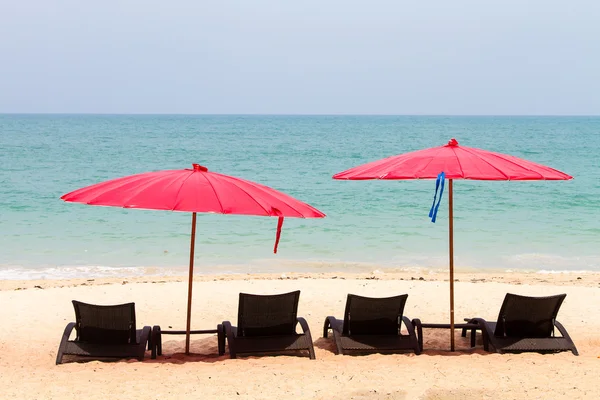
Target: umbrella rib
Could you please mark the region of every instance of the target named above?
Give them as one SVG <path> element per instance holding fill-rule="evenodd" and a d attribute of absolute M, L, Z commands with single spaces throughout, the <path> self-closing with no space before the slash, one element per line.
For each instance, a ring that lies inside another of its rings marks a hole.
<path fill-rule="evenodd" d="M 232 184 L 248 195 L 252 200 L 262 208 L 268 214 L 266 215 L 270 215 L 269 210 L 265 209 L 258 201 L 245 190 L 241 187 L 236 184 L 238 183 L 234 181 Z M 278 200 L 280 201 L 300 215 L 300 218 L 305 218 L 302 212 L 298 210 L 291 205 L 282 200 L 278 199 L 277 197 L 273 196 L 274 197 Z M 286 195 L 285 194 L 281 192 L 276 192 L 281 194 Z"/>
<path fill-rule="evenodd" d="M 158 177 L 153 177 L 155 178 L 151 180 L 150 183 L 153 183 L 165 177 L 163 176 L 156 176 Z M 170 211 L 174 211 L 175 209 L 174 204 L 172 207 L 171 205 Z M 134 197 L 138 195 L 137 193 L 136 195 L 132 195 L 128 200 L 128 201 L 132 199 Z M 183 187 L 183 182 L 178 191 L 178 195 L 181 190 L 182 185 Z M 174 170 L 173 173 L 177 173 L 179 171 Z M 170 175 L 172 174 L 166 174 L 166 176 Z M 170 186 L 173 183 L 169 183 Z M 147 185 L 145 186 L 149 186 L 151 185 Z M 187 181 L 187 178 L 186 179 Z"/>
<path fill-rule="evenodd" d="M 285 203 L 286 205 L 287 206 L 292 209 L 300 215 L 300 218 L 305 218 L 302 212 L 295 208 L 294 207 L 294 206 L 287 203 Z"/>
<path fill-rule="evenodd" d="M 84 203 L 88 205 L 93 205 L 92 203 L 96 200 L 101 196 L 105 194 L 105 193 L 100 192 L 102 193 L 97 194 L 90 198 Z M 124 186 L 130 183 L 128 180 L 124 180 L 124 181 L 119 182 L 119 184 L 111 189 L 111 191 L 122 188 Z"/>
<path fill-rule="evenodd" d="M 222 203 L 214 186 L 210 180 L 208 174 L 203 174 L 204 177 L 206 181 L 210 186 L 213 191 L 214 195 L 218 202 L 221 209 L 221 214 L 225 214 L 225 211 Z"/>
<path fill-rule="evenodd" d="M 427 168 L 433 161 L 435 157 L 433 156 L 432 155 L 426 165 L 422 168 L 421 167 L 421 171 L 426 170 Z M 439 147 L 438 150 L 438 154 L 441 150 L 442 152 L 443 147 Z M 418 173 L 417 175 L 416 173 L 417 177 L 416 179 L 421 179 L 419 178 L 418 177 Z"/>
<path fill-rule="evenodd" d="M 237 184 L 238 183 L 234 181 L 230 183 L 239 189 L 243 192 L 253 201 L 261 208 L 265 211 L 267 215 L 270 215 L 269 210 L 268 210 L 263 206 L 251 195 L 244 189 Z"/>
<path fill-rule="evenodd" d="M 148 187 L 152 185 L 155 182 L 160 180 L 173 173 L 177 173 L 179 171 L 174 170 L 171 174 L 168 174 L 156 176 L 149 180 L 144 181 L 140 186 Z M 141 193 L 137 193 L 132 195 L 128 198 L 127 199 L 125 203 L 129 203 L 132 199 L 140 194 Z M 174 211 L 174 206 L 170 207 L 170 211 Z M 122 207 L 124 208 L 128 208 L 130 207 L 124 206 Z M 137 207 L 135 208 L 139 208 L 141 207 Z"/>
<path fill-rule="evenodd" d="M 142 186 L 148 186 L 148 181 L 136 181 L 132 182 L 128 180 L 124 180 L 114 187 L 110 188 L 110 192 L 117 190 L 117 191 L 124 186 L 130 184 L 135 185 L 136 188 Z M 87 201 L 85 203 L 89 205 L 99 197 L 104 195 L 109 192 L 104 192 L 106 193 L 101 193 L 96 195 Z M 130 196 L 121 203 L 125 204 L 120 208 L 131 208 L 126 205 L 132 198 L 139 194 L 137 193 Z M 151 180 L 154 181 L 162 178 L 162 176 L 158 176 Z"/>
<path fill-rule="evenodd" d="M 417 172 L 413 173 L 412 178 L 402 178 L 398 180 L 411 179 L 418 179 L 416 180 L 423 179 L 419 177 L 419 172 L 426 170 L 429 165 L 433 161 L 435 157 L 431 156 L 426 164 Z M 393 167 L 396 168 L 400 166 L 407 161 L 406 157 L 401 158 L 403 159 L 398 160 L 394 160 Z M 389 171 L 373 179 L 384 180 L 390 173 Z M 380 166 L 374 166 L 369 169 L 362 171 L 363 174 L 368 172 L 372 170 L 377 170 Z M 382 161 L 389 159 L 397 158 L 397 156 L 391 156 L 379 161 Z M 412 152 L 410 153 L 406 153 L 402 155 L 403 157 L 416 152 Z M 442 150 L 442 147 L 438 148 L 438 152 Z M 389 166 L 387 170 L 391 169 Z M 375 161 L 376 164 L 378 161 Z"/>
<path fill-rule="evenodd" d="M 462 169 L 462 164 L 457 154 L 456 153 L 456 149 L 453 147 L 451 147 L 451 151 L 452 150 L 454 154 L 460 170 L 461 171 L 461 175 L 464 179 L 465 174 L 463 168 Z"/>
<path fill-rule="evenodd" d="M 488 164 L 506 178 L 506 180 L 510 180 L 510 177 L 509 177 L 501 170 L 488 161 L 480 157 L 478 157 L 480 160 Z M 477 154 L 463 147 L 461 147 L 462 150 L 468 153 L 473 155 L 478 156 Z M 512 164 L 519 165 L 515 163 L 511 161 Z M 464 173 L 463 171 L 463 175 L 464 177 Z M 459 163 L 460 165 L 460 160 Z M 462 172 L 462 167 L 461 170 Z"/>
<path fill-rule="evenodd" d="M 508 162 L 519 167 L 528 171 L 531 172 L 538 174 L 540 176 L 541 180 L 545 180 L 544 175 L 539 172 L 534 170 L 530 168 L 528 168 L 513 161 L 505 158 L 502 158 L 503 161 Z M 491 155 L 497 158 L 501 158 L 499 156 L 493 153 L 489 155 Z M 529 162 L 531 161 L 525 160 L 523 160 Z"/>

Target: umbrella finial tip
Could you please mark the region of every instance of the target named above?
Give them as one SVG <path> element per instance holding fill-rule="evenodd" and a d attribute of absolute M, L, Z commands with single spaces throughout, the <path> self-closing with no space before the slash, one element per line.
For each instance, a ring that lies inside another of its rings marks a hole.
<path fill-rule="evenodd" d="M 451 138 L 448 143 L 448 146 L 456 146 L 458 145 L 458 141 L 455 138 Z"/>
<path fill-rule="evenodd" d="M 195 164 L 194 162 L 193 166 L 193 170 L 196 171 L 200 171 L 207 172 L 208 170 L 207 168 L 199 164 Z"/>

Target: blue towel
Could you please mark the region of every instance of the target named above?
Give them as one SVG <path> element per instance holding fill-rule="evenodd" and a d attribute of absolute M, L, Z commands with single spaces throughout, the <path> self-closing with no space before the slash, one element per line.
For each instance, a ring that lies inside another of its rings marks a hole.
<path fill-rule="evenodd" d="M 432 206 L 429 213 L 429 217 L 431 218 L 431 222 L 435 224 L 436 220 L 437 214 L 441 200 L 444 188 L 445 180 L 445 173 L 441 172 L 437 177 L 436 182 L 436 187 Z M 436 200 L 438 192 L 438 188 L 440 188 L 439 198 L 436 205 Z M 441 188 L 439 187 L 441 183 Z"/>

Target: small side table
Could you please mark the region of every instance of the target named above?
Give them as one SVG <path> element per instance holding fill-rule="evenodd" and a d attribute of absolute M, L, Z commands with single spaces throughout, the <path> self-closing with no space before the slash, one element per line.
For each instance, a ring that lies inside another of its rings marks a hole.
<path fill-rule="evenodd" d="M 151 340 L 151 358 L 155 359 L 158 355 L 162 355 L 162 335 L 184 335 L 188 332 L 184 330 L 162 330 L 158 324 L 152 327 Z M 199 330 L 191 330 L 189 334 L 217 334 L 218 338 L 218 351 L 219 355 L 225 354 L 225 335 L 224 330 L 221 324 L 218 324 L 217 329 Z"/>
<path fill-rule="evenodd" d="M 461 337 L 466 337 L 467 330 L 471 330 L 471 334 L 470 343 L 471 347 L 475 347 L 476 337 L 476 330 L 482 330 L 481 326 L 477 323 L 454 323 L 454 329 L 462 329 Z M 448 323 L 420 323 L 421 328 L 438 329 L 451 329 L 451 325 Z M 423 344 L 422 329 L 418 339 L 421 352 L 423 349 Z"/>

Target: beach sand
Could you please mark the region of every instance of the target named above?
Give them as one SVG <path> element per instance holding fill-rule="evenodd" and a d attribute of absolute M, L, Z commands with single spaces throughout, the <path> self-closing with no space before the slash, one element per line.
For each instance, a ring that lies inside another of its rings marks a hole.
<path fill-rule="evenodd" d="M 164 329 L 184 330 L 187 299 L 186 277 L 12 281 L 0 281 L 0 398 L 37 399 L 75 398 L 166 399 L 188 398 L 218 399 L 475 399 L 496 398 L 519 399 L 599 399 L 600 393 L 600 273 L 543 274 L 531 273 L 456 273 L 455 310 L 457 323 L 472 315 L 494 320 L 506 292 L 533 296 L 568 293 L 557 318 L 569 332 L 580 352 L 578 357 L 569 352 L 545 355 L 533 353 L 503 355 L 483 352 L 480 338 L 474 350 L 456 330 L 457 351 L 449 352 L 449 330 L 426 329 L 424 333 L 425 350 L 422 355 L 407 354 L 352 356 L 335 356 L 332 340 L 322 338 L 322 324 L 327 315 L 342 316 L 347 293 L 380 297 L 409 293 L 405 315 L 427 322 L 448 322 L 449 294 L 447 276 L 441 273 L 419 274 L 407 272 L 390 274 L 295 274 L 198 276 L 194 283 L 192 329 L 212 329 L 223 320 L 237 321 L 238 292 L 267 294 L 301 290 L 299 314 L 307 319 L 315 342 L 316 360 L 295 356 L 244 357 L 233 360 L 217 354 L 216 335 L 192 335 L 191 356 L 184 356 L 185 336 L 163 336 L 163 355 L 151 361 L 149 351 L 145 360 L 70 362 L 57 366 L 55 361 L 59 340 L 67 323 L 75 319 L 71 299 L 98 304 L 136 303 L 138 328 L 145 325 L 159 325 Z"/>

